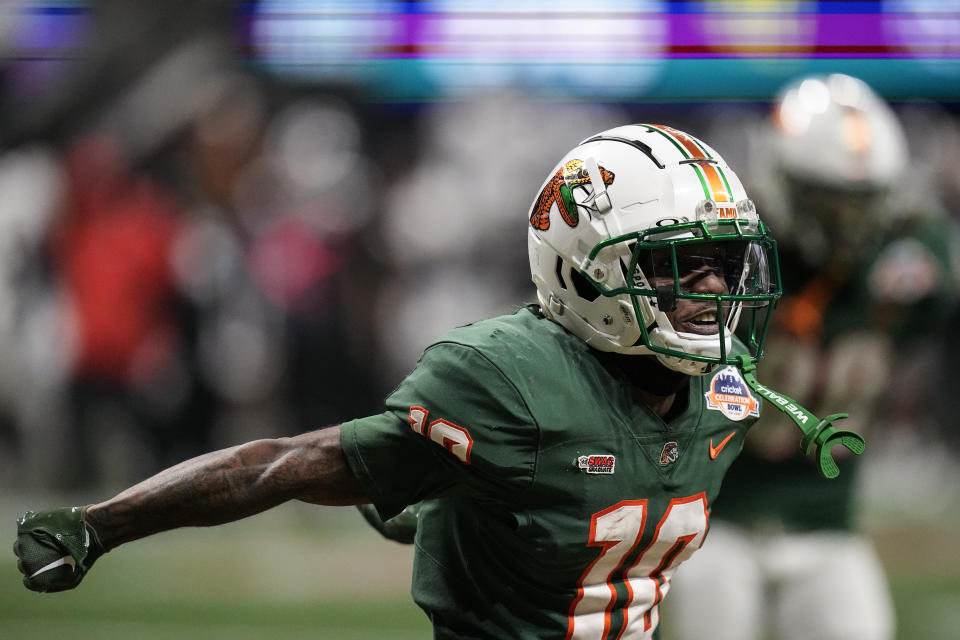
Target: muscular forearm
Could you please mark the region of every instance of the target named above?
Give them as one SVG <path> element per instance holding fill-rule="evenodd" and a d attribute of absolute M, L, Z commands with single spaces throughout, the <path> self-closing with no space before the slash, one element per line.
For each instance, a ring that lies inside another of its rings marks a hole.
<path fill-rule="evenodd" d="M 89 507 L 86 513 L 87 520 L 99 534 L 106 549 L 158 532 L 185 526 L 209 526 L 241 519 L 292 499 L 308 498 L 311 502 L 334 505 L 357 504 L 367 501 L 347 465 L 339 444 L 340 428 L 335 427 L 290 438 L 256 441 L 203 455 L 168 469 L 126 490 L 109 500 Z"/>

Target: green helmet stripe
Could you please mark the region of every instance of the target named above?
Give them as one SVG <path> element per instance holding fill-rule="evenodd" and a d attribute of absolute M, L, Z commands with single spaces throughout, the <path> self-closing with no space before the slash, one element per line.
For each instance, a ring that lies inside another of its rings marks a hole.
<path fill-rule="evenodd" d="M 678 149 L 685 159 L 689 159 L 691 157 L 684 147 L 677 141 L 671 136 L 667 133 L 657 128 L 653 127 L 649 125 L 642 125 L 647 127 L 648 131 L 657 133 L 664 137 L 672 143 L 674 147 Z"/>
<path fill-rule="evenodd" d="M 709 153 L 708 149 L 704 143 L 697 138 L 691 135 L 686 134 L 689 139 L 699 148 L 704 156 L 709 159 L 713 159 L 713 156 Z"/>
<path fill-rule="evenodd" d="M 731 202 L 735 202 L 733 191 L 725 174 L 721 166 L 719 164 L 715 166 L 717 171 L 721 177 L 725 186 L 728 196 L 728 200 Z"/>
<path fill-rule="evenodd" d="M 711 200 L 713 199 L 713 194 L 712 194 L 706 179 L 700 167 L 696 164 L 691 163 L 688 166 L 692 167 L 700 181 L 706 199 Z"/>

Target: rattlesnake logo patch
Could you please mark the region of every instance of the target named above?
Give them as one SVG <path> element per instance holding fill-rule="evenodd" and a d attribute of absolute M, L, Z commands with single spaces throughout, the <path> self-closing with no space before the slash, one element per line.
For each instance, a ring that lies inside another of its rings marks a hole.
<path fill-rule="evenodd" d="M 550 223 L 549 214 L 553 204 L 557 203 L 557 208 L 566 224 L 571 227 L 576 227 L 579 222 L 578 206 L 573 195 L 573 190 L 578 187 L 592 187 L 590 178 L 581 160 L 573 159 L 565 164 L 544 187 L 537 199 L 530 220 L 532 227 L 542 231 L 549 229 Z M 601 179 L 606 186 L 613 183 L 615 175 L 611 172 L 600 166 Z"/>
<path fill-rule="evenodd" d="M 660 460 L 660 465 L 666 465 L 676 461 L 679 456 L 679 447 L 677 441 L 669 441 L 665 443 L 661 453 Z"/>

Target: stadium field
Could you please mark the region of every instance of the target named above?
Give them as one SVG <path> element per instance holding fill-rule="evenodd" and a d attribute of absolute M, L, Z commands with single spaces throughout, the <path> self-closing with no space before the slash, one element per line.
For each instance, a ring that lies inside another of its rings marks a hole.
<path fill-rule="evenodd" d="M 960 519 L 932 520 L 907 518 L 873 528 L 872 535 L 889 576 L 898 622 L 897 640 L 951 640 L 960 637 L 960 555 L 956 550 L 960 528 Z"/>
<path fill-rule="evenodd" d="M 328 509 L 293 503 L 253 518 L 217 528 L 177 530 L 131 544 L 101 558 L 79 588 L 71 592 L 35 595 L 22 587 L 11 550 L 18 508 L 0 508 L 10 542 L 0 560 L 0 638 L 131 640 L 176 639 L 193 640 L 314 640 L 421 639 L 431 637 L 428 619 L 408 595 L 413 548 L 382 540 L 353 509 Z M 52 504 L 46 498 L 29 504 Z"/>
<path fill-rule="evenodd" d="M 380 539 L 353 509 L 332 509 L 292 503 L 248 520 L 216 528 L 178 530 L 131 544 L 103 557 L 78 590 L 57 594 L 35 594 L 22 588 L 12 553 L 15 517 L 27 506 L 73 503 L 44 498 L 29 501 L 8 499 L 0 507 L 0 515 L 7 524 L 7 550 L 0 558 L 0 638 L 99 640 L 145 640 L 177 638 L 187 640 L 309 640 L 425 639 L 431 636 L 428 620 L 408 596 L 413 549 Z M 927 523 L 919 531 L 907 522 L 878 527 L 873 536 L 890 573 L 900 626 L 898 639 L 954 640 L 960 632 L 960 560 L 952 550 L 959 523 Z"/>

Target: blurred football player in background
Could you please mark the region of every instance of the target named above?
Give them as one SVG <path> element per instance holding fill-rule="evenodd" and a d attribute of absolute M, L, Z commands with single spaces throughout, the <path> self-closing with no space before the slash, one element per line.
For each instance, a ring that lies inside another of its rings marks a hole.
<path fill-rule="evenodd" d="M 838 73 L 827 77 L 808 77 L 787 86 L 774 106 L 772 118 L 755 138 L 754 163 L 770 171 L 770 176 L 752 175 L 759 206 L 778 234 L 785 293 L 768 337 L 770 356 L 758 370 L 770 383 L 790 390 L 800 402 L 817 412 L 849 411 L 848 427 L 863 430 L 889 422 L 891 412 L 920 416 L 924 410 L 926 377 L 897 375 L 910 369 L 910 359 L 928 353 L 916 347 L 927 336 L 936 336 L 953 301 L 949 225 L 901 198 L 908 170 L 908 151 L 903 129 L 892 109 L 861 80 Z M 888 640 L 894 636 L 893 608 L 881 564 L 869 539 L 857 532 L 856 458 L 839 461 L 842 471 L 838 480 L 829 482 L 802 471 L 813 463 L 799 452 L 789 424 L 778 412 L 767 411 L 725 480 L 722 497 L 713 506 L 710 535 L 701 553 L 676 576 L 673 608 L 664 629 L 671 640 L 755 640 L 760 638 L 838 640 Z"/>

